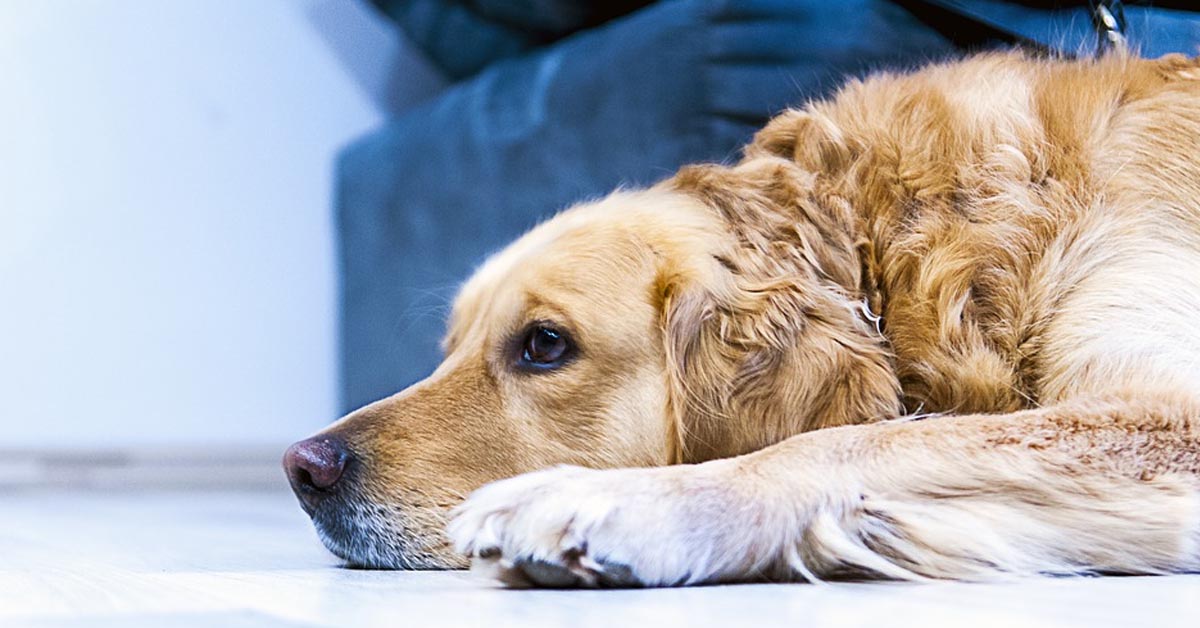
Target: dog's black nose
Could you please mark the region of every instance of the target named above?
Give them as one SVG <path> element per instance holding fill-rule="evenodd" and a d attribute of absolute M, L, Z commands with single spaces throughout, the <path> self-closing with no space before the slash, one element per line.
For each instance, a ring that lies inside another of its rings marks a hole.
<path fill-rule="evenodd" d="M 330 437 L 317 437 L 298 442 L 289 447 L 283 456 L 283 465 L 292 487 L 305 509 L 311 513 L 321 499 L 330 494 L 343 474 L 350 456 L 348 450 L 338 439 Z"/>

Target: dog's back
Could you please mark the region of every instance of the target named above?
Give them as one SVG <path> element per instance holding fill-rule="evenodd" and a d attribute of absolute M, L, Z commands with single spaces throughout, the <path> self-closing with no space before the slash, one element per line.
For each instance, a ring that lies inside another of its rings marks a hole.
<path fill-rule="evenodd" d="M 836 99 L 779 117 L 758 135 L 749 158 L 768 153 L 788 156 L 831 181 L 832 193 L 848 196 L 863 214 L 878 273 L 873 301 L 881 304 L 910 409 L 996 412 L 1055 402 L 1075 395 L 1154 387 L 1200 391 L 1200 330 L 1192 323 L 1200 306 L 1200 126 L 1200 64 L 1178 56 L 1151 61 L 1115 56 L 1091 62 L 1048 61 L 1007 54 L 985 56 L 904 76 L 881 75 L 846 86 Z"/>

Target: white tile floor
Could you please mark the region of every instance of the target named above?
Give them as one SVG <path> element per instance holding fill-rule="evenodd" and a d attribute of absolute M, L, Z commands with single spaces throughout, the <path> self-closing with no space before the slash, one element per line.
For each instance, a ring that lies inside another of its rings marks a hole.
<path fill-rule="evenodd" d="M 1059 579 L 992 585 L 946 584 L 927 585 L 873 584 L 727 586 L 669 590 L 601 591 L 504 591 L 461 572 L 417 573 L 346 570 L 322 550 L 291 496 L 281 492 L 236 493 L 0 492 L 0 626 L 427 626 L 521 626 L 558 625 L 633 628 L 643 626 L 965 626 L 969 628 L 1060 626 L 1195 626 L 1200 620 L 1200 576 L 1155 578 Z"/>

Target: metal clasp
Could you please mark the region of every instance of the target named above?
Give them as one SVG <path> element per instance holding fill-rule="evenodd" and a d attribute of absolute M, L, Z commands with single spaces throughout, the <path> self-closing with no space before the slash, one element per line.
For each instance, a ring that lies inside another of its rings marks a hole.
<path fill-rule="evenodd" d="M 1126 29 L 1127 25 L 1122 0 L 1092 0 L 1092 20 L 1098 35 L 1097 54 L 1102 55 L 1114 50 L 1122 52 L 1127 51 Z"/>

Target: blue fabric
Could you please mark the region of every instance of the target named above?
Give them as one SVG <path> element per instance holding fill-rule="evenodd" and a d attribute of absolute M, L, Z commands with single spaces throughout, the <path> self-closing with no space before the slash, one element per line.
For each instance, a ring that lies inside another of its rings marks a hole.
<path fill-rule="evenodd" d="M 1013 37 L 1070 55 L 1090 55 L 1096 50 L 1097 36 L 1093 26 L 1089 3 L 1076 0 L 1066 0 L 1018 3 L 1010 0 L 917 0 L 901 3 L 913 7 L 919 14 L 921 5 L 938 6 L 988 25 Z M 1142 56 L 1154 58 L 1170 53 L 1183 53 L 1190 56 L 1200 53 L 1200 14 L 1190 11 L 1126 3 L 1124 10 L 1127 24 L 1126 35 L 1129 45 Z M 1199 1 L 1193 4 L 1192 9 L 1200 9 Z M 1176 2 L 1180 7 L 1188 3 Z"/>
<path fill-rule="evenodd" d="M 384 14 L 395 21 L 405 32 L 411 41 L 423 49 L 430 59 L 451 78 L 459 79 L 471 75 L 491 63 L 554 41 L 582 29 L 592 27 L 652 2 L 652 0 L 607 0 L 600 2 L 573 0 L 371 0 Z"/>

